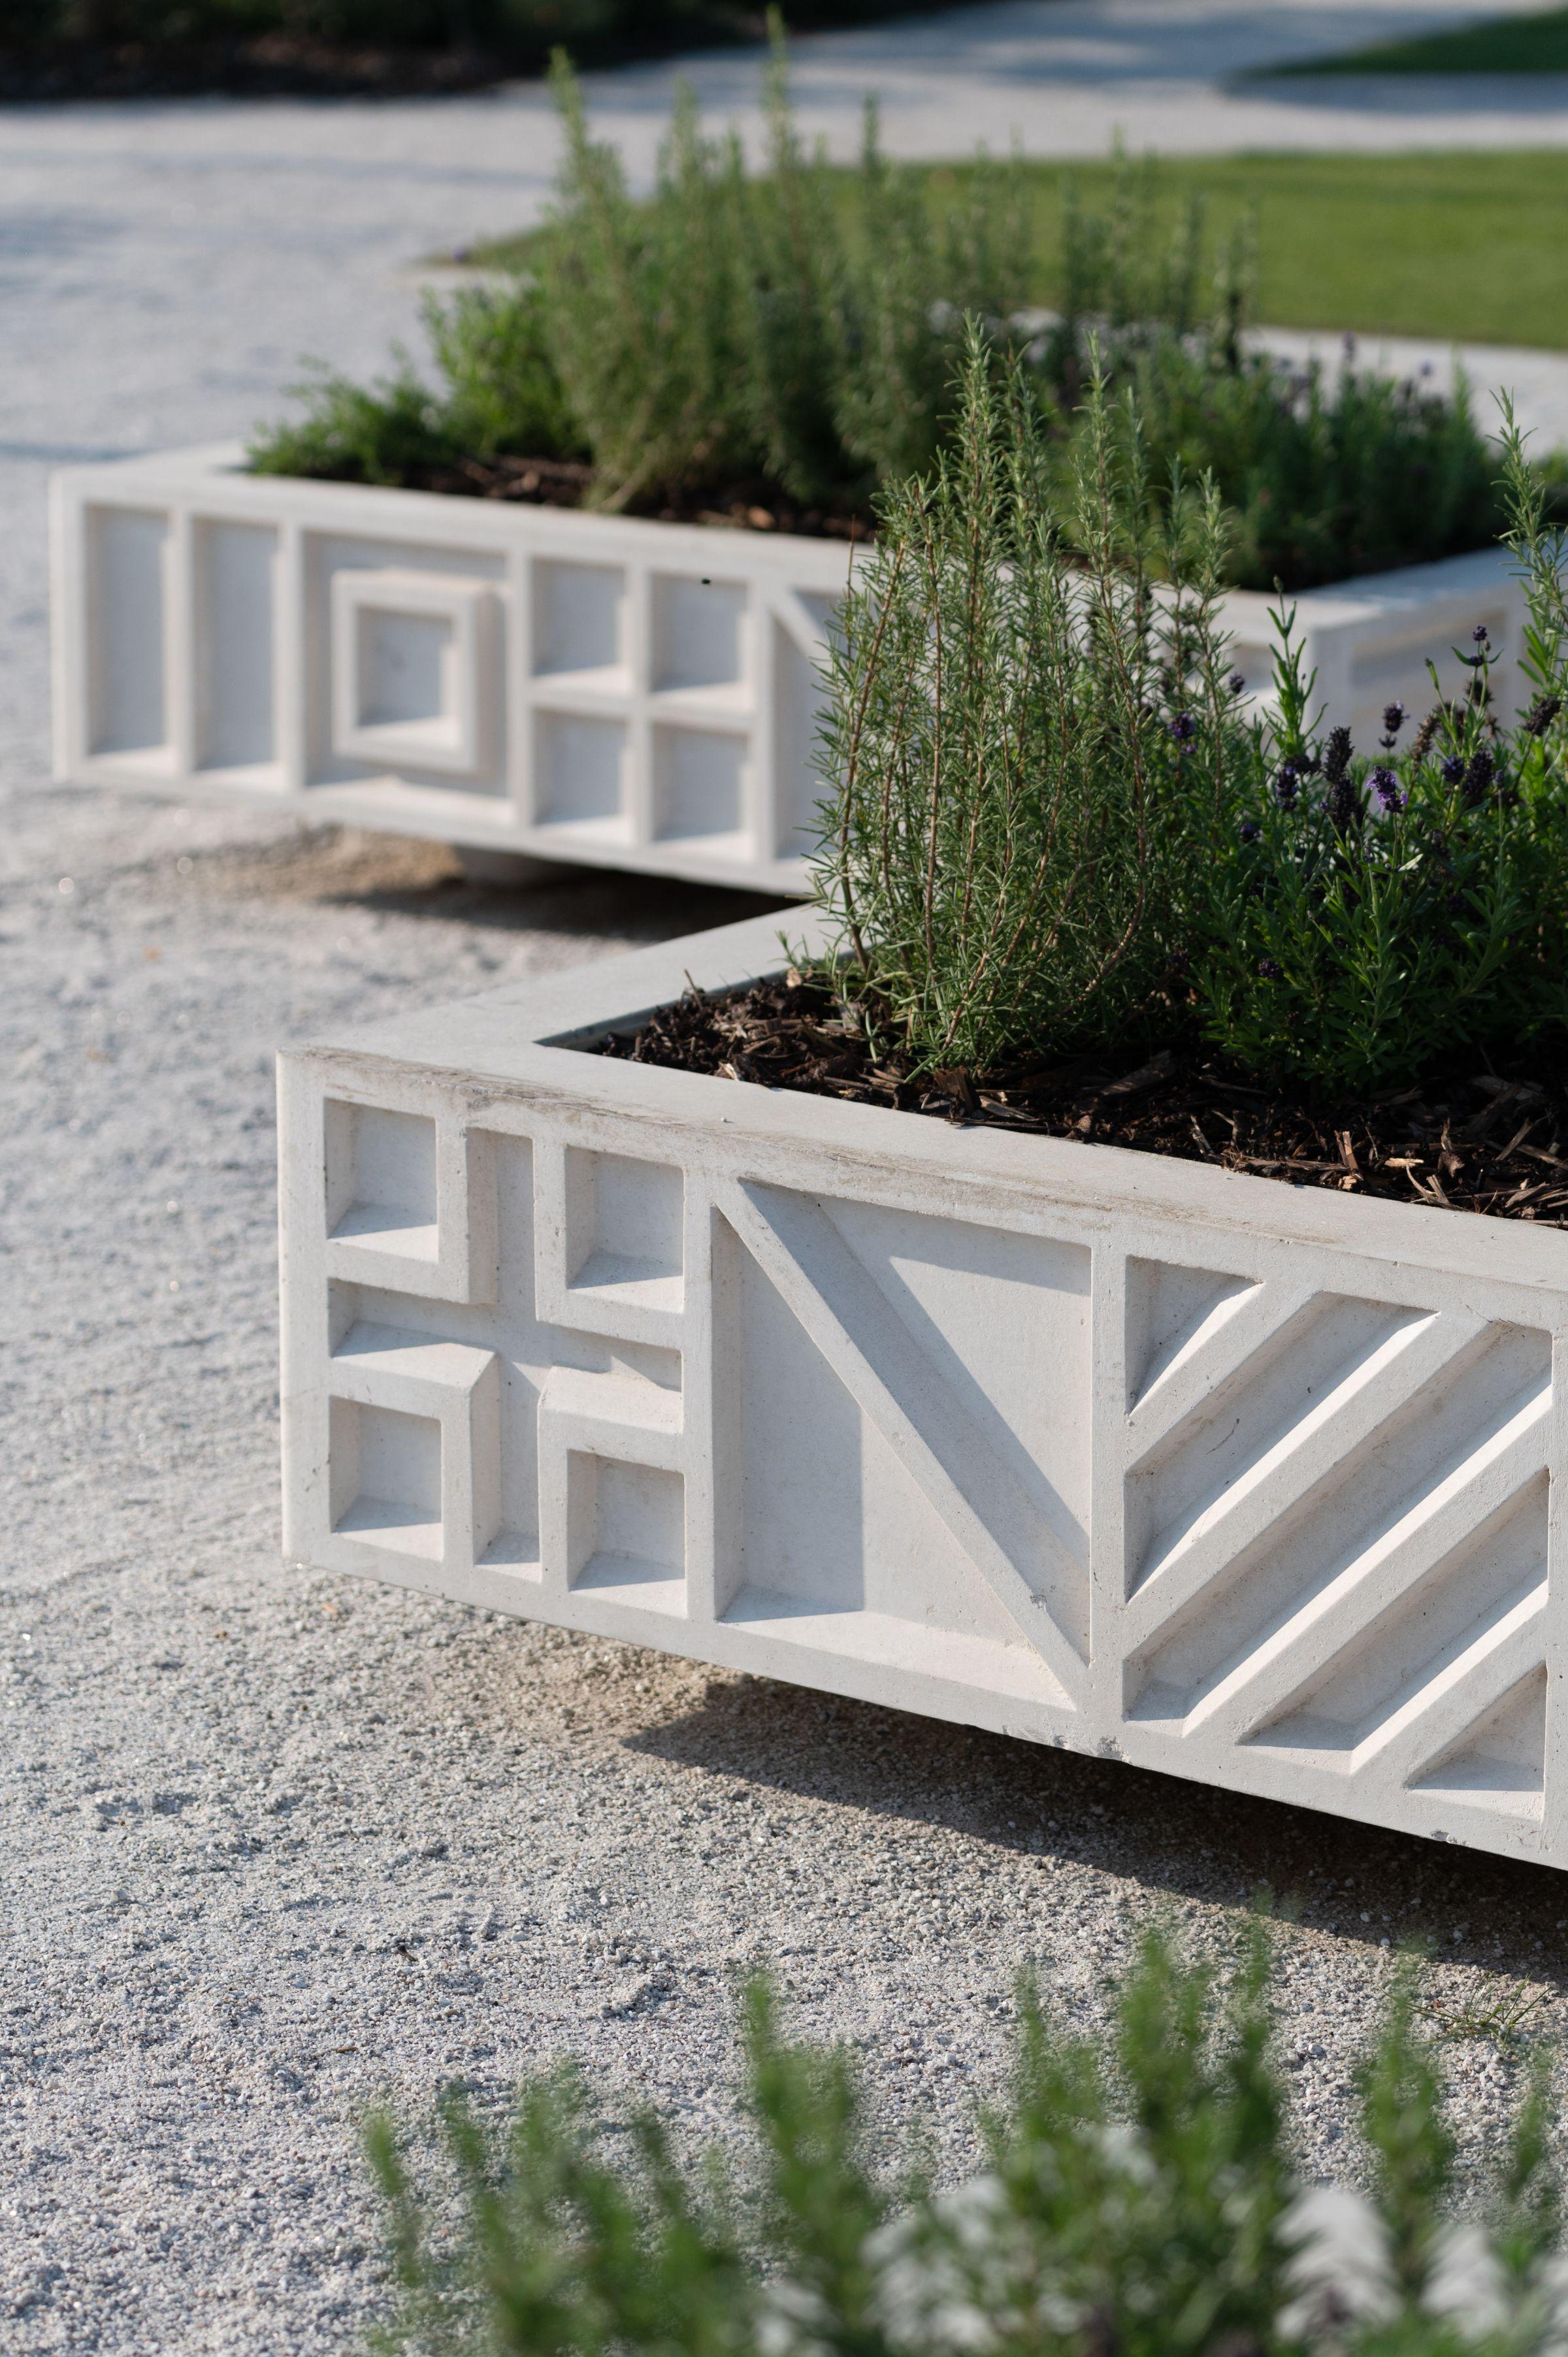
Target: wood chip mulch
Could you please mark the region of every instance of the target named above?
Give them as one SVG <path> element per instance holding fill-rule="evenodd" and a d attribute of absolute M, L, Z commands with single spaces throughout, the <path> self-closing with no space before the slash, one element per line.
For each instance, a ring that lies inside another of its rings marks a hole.
<path fill-rule="evenodd" d="M 631 1033 L 608 1034 L 599 1051 L 626 1060 L 916 1113 L 952 1123 L 1106 1143 L 1316 1187 L 1556 1225 L 1568 1225 L 1568 1054 L 1535 1056 L 1528 1071 L 1500 1071 L 1476 1050 L 1416 1084 L 1369 1100 L 1321 1104 L 1266 1085 L 1190 1040 L 1118 1062 L 1099 1057 L 1026 1063 L 995 1073 L 945 1072 L 910 1080 L 896 1060 L 875 1061 L 855 1013 L 814 982 L 792 974 L 723 998 L 689 994 Z"/>
<path fill-rule="evenodd" d="M 663 491 L 630 501 L 621 512 L 664 522 L 778 533 L 869 544 L 873 532 L 865 515 L 800 505 L 772 483 L 757 482 L 719 487 L 694 487 L 673 495 Z M 517 503 L 574 508 L 584 505 L 595 469 L 584 460 L 509 457 L 476 458 L 409 470 L 406 488 Z"/>

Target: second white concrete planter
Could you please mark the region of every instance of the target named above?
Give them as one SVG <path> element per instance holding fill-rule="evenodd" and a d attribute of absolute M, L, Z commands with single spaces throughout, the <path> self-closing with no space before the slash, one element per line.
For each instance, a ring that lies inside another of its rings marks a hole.
<path fill-rule="evenodd" d="M 450 842 L 479 851 L 632 868 L 787 894 L 808 888 L 804 856 L 821 789 L 813 767 L 823 636 L 850 564 L 844 543 L 594 516 L 461 498 L 248 475 L 237 446 L 70 469 L 54 480 L 55 763 L 59 779 L 234 802 Z M 1457 684 L 1453 645 L 1485 622 L 1503 655 L 1497 683 L 1506 706 L 1513 700 L 1521 599 L 1506 556 L 1487 552 L 1310 593 L 1298 601 L 1305 650 L 1331 721 L 1348 720 L 1370 751 L 1380 710 L 1396 695 L 1417 711 L 1429 700 L 1428 656 Z M 1270 598 L 1233 592 L 1224 616 L 1250 692 L 1266 687 L 1271 662 Z"/>
<path fill-rule="evenodd" d="M 1568 1236 L 1512 1222 L 1380 1202 L 1088 1144 L 1016 1136 L 604 1059 L 584 1045 L 681 993 L 741 983 L 780 963 L 774 922 L 762 920 L 437 1010 L 282 1060 L 285 1544 L 295 1557 L 717 1663 L 1487 1849 L 1565 1863 L 1562 1488 L 1568 1455 L 1559 1370 L 1568 1332 Z"/>

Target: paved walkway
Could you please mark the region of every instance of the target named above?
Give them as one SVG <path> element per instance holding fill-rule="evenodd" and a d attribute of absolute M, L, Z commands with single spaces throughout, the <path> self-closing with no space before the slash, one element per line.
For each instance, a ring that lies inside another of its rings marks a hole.
<path fill-rule="evenodd" d="M 1568 77 L 1500 77 L 1481 95 L 1472 77 L 1251 79 L 1253 74 L 1418 30 L 1437 29 L 1501 11 L 1459 0 L 1005 0 L 900 24 L 800 40 L 795 80 L 806 123 L 843 153 L 853 152 L 864 88 L 879 90 L 888 146 L 901 155 L 950 155 L 983 139 L 1002 145 L 1016 136 L 1031 156 L 1099 156 L 1119 132 L 1131 145 L 1176 153 L 1562 145 L 1568 136 Z M 639 158 L 673 74 L 660 65 L 598 79 L 607 126 Z M 743 113 L 752 92 L 747 64 L 732 55 L 682 67 L 707 104 Z"/>

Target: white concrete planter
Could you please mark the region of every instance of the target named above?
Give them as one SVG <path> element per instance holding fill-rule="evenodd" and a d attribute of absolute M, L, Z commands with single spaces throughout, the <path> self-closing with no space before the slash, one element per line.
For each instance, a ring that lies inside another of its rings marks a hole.
<path fill-rule="evenodd" d="M 69 469 L 55 478 L 53 515 L 57 773 L 62 780 L 151 789 L 184 798 L 233 801 L 499 852 L 631 868 L 787 893 L 807 888 L 803 856 L 821 789 L 812 767 L 823 631 L 850 562 L 843 543 L 605 518 L 465 499 L 247 475 L 234 447 Z M 1418 710 L 1429 694 L 1428 654 L 1456 682 L 1451 646 L 1482 620 L 1510 655 L 1518 641 L 1520 592 L 1500 553 L 1485 552 L 1303 597 L 1306 651 L 1332 719 L 1349 718 L 1369 750 L 1377 713 L 1395 694 Z M 1235 592 L 1226 608 L 1250 690 L 1267 684 L 1270 598 Z"/>
<path fill-rule="evenodd" d="M 599 517 L 468 499 L 248 475 L 237 446 L 72 469 L 55 477 L 53 517 L 57 772 L 60 778 L 262 806 L 498 852 L 642 870 L 784 893 L 805 889 L 803 853 L 821 788 L 811 769 L 822 632 L 851 562 L 845 543 Z"/>
<path fill-rule="evenodd" d="M 1564 1862 L 1563 1570 L 1558 1495 L 1568 1444 L 1554 1366 L 1568 1338 L 1568 1235 L 1490 1219 L 1367 1200 L 1084 1143 L 1026 1138 L 604 1059 L 573 1043 L 633 1021 L 684 986 L 736 984 L 779 964 L 775 922 L 764 919 L 426 1013 L 345 1042 L 286 1054 L 282 1064 L 285 1543 L 292 1556 L 731 1666 L 1484 1848 Z"/>

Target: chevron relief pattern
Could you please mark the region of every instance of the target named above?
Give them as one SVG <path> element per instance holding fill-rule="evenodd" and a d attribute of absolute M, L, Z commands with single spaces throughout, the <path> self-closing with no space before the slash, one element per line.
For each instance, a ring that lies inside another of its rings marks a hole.
<path fill-rule="evenodd" d="M 1316 1292 L 1278 1278 L 1258 1281 L 1129 1263 L 1123 1478 L 1125 1594 L 1120 1613 L 1129 1717 L 1207 1745 L 1255 1747 L 1389 1795 L 1410 1793 L 1539 1815 L 1542 1786 L 1551 1338 L 1457 1312 L 1430 1312 Z"/>

